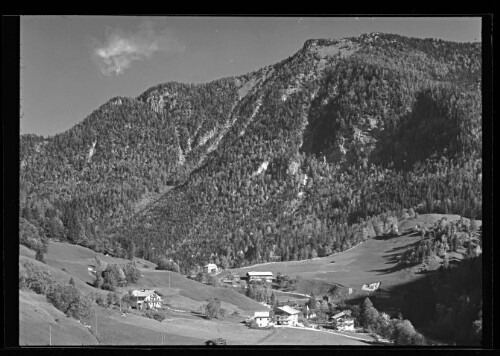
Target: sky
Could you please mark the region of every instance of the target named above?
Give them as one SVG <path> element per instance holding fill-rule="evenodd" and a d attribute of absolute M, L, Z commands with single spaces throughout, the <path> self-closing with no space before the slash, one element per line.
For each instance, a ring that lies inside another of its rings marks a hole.
<path fill-rule="evenodd" d="M 382 32 L 422 38 L 433 38 L 461 42 L 481 42 L 481 18 L 452 17 L 448 18 L 317 17 L 165 17 L 99 16 L 22 16 L 21 21 L 21 120 L 20 125 L 22 134 L 32 133 L 45 136 L 49 136 L 66 131 L 114 96 L 136 97 L 147 89 L 158 84 L 173 81 L 188 83 L 201 83 L 224 77 L 244 74 L 287 58 L 299 50 L 307 39 L 318 38 L 340 39 L 370 32 Z"/>

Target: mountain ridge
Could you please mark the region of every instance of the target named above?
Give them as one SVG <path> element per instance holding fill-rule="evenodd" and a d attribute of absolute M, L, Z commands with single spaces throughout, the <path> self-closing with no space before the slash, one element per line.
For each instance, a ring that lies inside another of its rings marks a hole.
<path fill-rule="evenodd" d="M 396 35 L 372 33 L 339 40 L 316 39 L 307 41 L 297 53 L 277 63 L 240 76 L 223 78 L 201 84 L 163 83 L 150 88 L 134 98 L 114 97 L 65 133 L 46 138 L 31 135 L 21 136 L 21 215 L 43 235 L 110 250 L 119 255 L 129 251 L 154 260 L 163 254 L 185 259 L 184 272 L 218 253 L 236 264 L 269 258 L 269 251 L 277 246 L 282 258 L 291 257 L 302 255 L 326 254 L 365 237 L 366 224 L 382 214 L 420 206 L 421 212 L 432 212 L 435 207 L 480 215 L 480 192 L 474 186 L 480 174 L 481 107 L 480 96 L 480 43 L 467 44 L 428 39 L 414 39 Z M 447 182 L 455 171 L 470 168 L 473 172 L 462 191 L 450 189 Z M 135 216 L 134 205 L 151 192 L 158 196 Z M 436 177 L 422 180 L 416 164 L 424 165 Z M 215 242 L 210 251 L 203 240 Z M 433 138 L 436 130 L 449 134 Z M 387 189 L 392 185 L 401 190 L 390 193 Z M 447 167 L 442 177 L 437 173 L 443 166 Z M 405 187 L 410 180 L 417 188 Z M 307 243 L 309 234 L 316 243 Z M 152 245 L 163 252 L 153 252 Z M 465 159 L 464 152 L 473 154 Z"/>

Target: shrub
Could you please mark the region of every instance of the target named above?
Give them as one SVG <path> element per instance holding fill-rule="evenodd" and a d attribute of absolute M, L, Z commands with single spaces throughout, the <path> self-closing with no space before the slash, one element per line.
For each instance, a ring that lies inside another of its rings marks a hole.
<path fill-rule="evenodd" d="M 416 332 L 412 335 L 411 340 L 411 345 L 424 346 L 426 345 L 426 342 L 424 337 L 420 334 Z"/>
<path fill-rule="evenodd" d="M 304 326 L 309 327 L 310 325 L 308 321 L 303 315 L 299 315 L 298 320 L 298 322 L 303 324 Z"/>
<path fill-rule="evenodd" d="M 103 273 L 103 280 L 102 289 L 113 291 L 115 290 L 117 286 L 120 287 L 125 286 L 127 281 L 124 273 L 121 267 L 116 264 L 108 264 L 107 268 Z"/>
<path fill-rule="evenodd" d="M 104 280 L 103 279 L 99 274 L 96 278 L 96 279 L 93 284 L 94 287 L 100 289 L 102 288 Z"/>
<path fill-rule="evenodd" d="M 138 282 L 141 277 L 141 273 L 139 269 L 137 267 L 134 262 L 130 262 L 125 265 L 123 269 L 127 283 L 134 283 Z"/>
<path fill-rule="evenodd" d="M 19 221 L 19 243 L 33 250 L 39 250 L 39 246 L 41 243 L 41 237 L 39 231 L 36 226 L 20 216 Z"/>
<path fill-rule="evenodd" d="M 47 298 L 55 307 L 63 312 L 67 315 L 77 319 L 90 316 L 92 302 L 89 297 L 85 296 L 73 285 L 64 285 L 57 283 L 52 286 L 47 294 Z"/>
<path fill-rule="evenodd" d="M 208 284 L 214 286 L 214 287 L 218 287 L 220 286 L 219 279 L 214 275 L 209 275 L 208 278 Z"/>
<path fill-rule="evenodd" d="M 206 305 L 205 310 L 206 315 L 208 319 L 217 318 L 219 317 L 220 307 L 220 301 L 216 299 L 215 299 L 213 300 L 212 300 Z"/>
<path fill-rule="evenodd" d="M 35 257 L 35 260 L 42 262 L 42 263 L 46 263 L 45 257 L 44 253 L 40 250 L 37 250 Z"/>
<path fill-rule="evenodd" d="M 28 261 L 23 265 L 24 269 L 22 273 L 20 269 L 19 282 L 20 288 L 33 290 L 36 294 L 46 294 L 50 288 L 55 282 L 54 278 L 51 276 L 50 272 L 46 271 L 41 271 L 36 264 Z"/>
<path fill-rule="evenodd" d="M 143 315 L 148 318 L 156 320 L 160 322 L 162 322 L 166 317 L 164 314 L 158 311 L 150 310 L 146 310 Z"/>
<path fill-rule="evenodd" d="M 255 319 L 254 319 L 250 322 L 249 327 L 253 329 L 258 329 L 259 327 Z"/>
<path fill-rule="evenodd" d="M 220 307 L 219 313 L 222 318 L 226 317 L 228 314 L 229 313 L 227 309 L 221 308 Z"/>
<path fill-rule="evenodd" d="M 120 295 L 116 292 L 111 292 L 107 294 L 107 302 L 109 306 L 118 305 L 119 305 L 120 301 Z"/>
<path fill-rule="evenodd" d="M 416 333 L 411 323 L 407 320 L 403 320 L 396 323 L 393 338 L 396 345 L 411 345 L 413 335 Z"/>
<path fill-rule="evenodd" d="M 108 307 L 107 297 L 106 299 L 103 295 L 99 294 L 96 298 L 96 300 L 95 300 L 97 304 L 103 307 Z"/>
<path fill-rule="evenodd" d="M 180 269 L 179 265 L 173 261 L 168 259 L 165 257 L 160 257 L 157 262 L 157 266 L 156 269 L 159 270 L 165 270 L 172 271 L 178 273 L 179 273 Z"/>
<path fill-rule="evenodd" d="M 231 313 L 231 316 L 236 317 L 240 315 L 239 311 L 235 310 L 235 311 L 232 312 L 234 313 Z"/>

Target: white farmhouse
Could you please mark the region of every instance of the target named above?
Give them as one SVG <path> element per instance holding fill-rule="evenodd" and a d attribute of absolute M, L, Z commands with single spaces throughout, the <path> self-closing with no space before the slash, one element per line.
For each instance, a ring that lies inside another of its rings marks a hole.
<path fill-rule="evenodd" d="M 282 307 L 276 307 L 275 310 L 276 320 L 277 324 L 282 325 L 289 325 L 293 326 L 297 325 L 298 321 L 298 316 L 300 312 L 300 311 L 293 308 L 287 305 L 286 305 Z"/>
<path fill-rule="evenodd" d="M 270 312 L 268 311 L 257 311 L 259 312 L 254 312 L 254 316 L 253 319 L 255 320 L 258 327 L 266 327 L 270 325 L 271 318 L 270 316 Z"/>
<path fill-rule="evenodd" d="M 212 263 L 209 263 L 203 267 L 203 272 L 208 273 L 217 273 L 218 269 L 217 265 Z"/>
<path fill-rule="evenodd" d="M 160 296 L 153 290 L 148 290 L 145 289 L 141 290 L 133 290 L 131 297 L 131 307 L 138 309 L 150 309 L 161 308 L 162 304 L 162 300 Z"/>
<path fill-rule="evenodd" d="M 344 311 L 341 312 L 333 316 L 332 318 L 338 330 L 343 331 L 354 331 L 354 320 L 355 320 L 348 312 Z"/>

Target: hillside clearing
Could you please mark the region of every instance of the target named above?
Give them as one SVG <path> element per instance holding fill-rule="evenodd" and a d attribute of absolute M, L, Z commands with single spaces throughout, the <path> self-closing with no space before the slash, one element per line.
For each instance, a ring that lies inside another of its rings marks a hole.
<path fill-rule="evenodd" d="M 378 238 L 370 239 L 348 250 L 326 257 L 310 260 L 268 263 L 247 267 L 229 270 L 243 275 L 250 271 L 271 271 L 275 275 L 279 272 L 294 277 L 299 276 L 303 279 L 298 285 L 298 292 L 310 294 L 311 289 L 319 288 L 319 293 L 323 293 L 326 287 L 323 283 L 331 284 L 332 283 L 339 284 L 359 290 L 362 285 L 381 281 L 384 288 L 407 282 L 421 277 L 412 271 L 408 271 L 404 268 L 398 265 L 397 256 L 405 252 L 407 248 L 421 240 L 420 234 L 407 234 L 398 237 Z M 445 216 L 449 221 L 460 219 L 459 215 L 424 214 L 415 219 L 409 219 L 399 223 L 400 232 L 415 227 L 418 223 L 429 228 Z M 481 226 L 481 221 L 476 219 L 478 226 Z"/>

